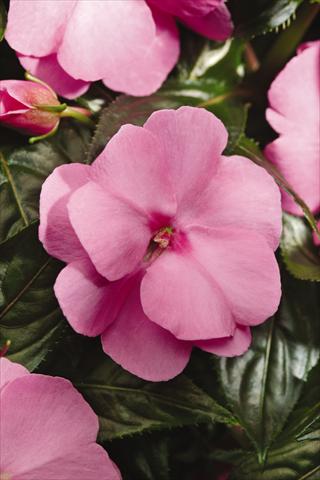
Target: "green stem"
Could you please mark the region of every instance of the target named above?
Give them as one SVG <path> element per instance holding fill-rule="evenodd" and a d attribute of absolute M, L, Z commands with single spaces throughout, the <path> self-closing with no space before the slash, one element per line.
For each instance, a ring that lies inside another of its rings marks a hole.
<path fill-rule="evenodd" d="M 298 11 L 296 20 L 292 24 L 291 26 L 278 36 L 268 53 L 264 62 L 263 63 L 259 72 L 268 84 L 275 76 L 278 71 L 284 66 L 288 59 L 294 52 L 312 23 L 320 9 L 320 5 L 313 4 L 313 6 L 307 2 L 300 7 Z"/>
<path fill-rule="evenodd" d="M 55 105 L 42 105 L 44 104 L 38 105 L 39 104 L 32 105 L 39 110 L 52 113 L 58 113 L 62 112 L 67 109 L 67 104 L 65 103 L 61 104 Z"/>
<path fill-rule="evenodd" d="M 70 117 L 75 119 L 89 126 L 90 127 L 94 127 L 95 123 L 86 115 L 77 109 L 72 107 L 68 107 L 60 114 L 61 118 Z"/>
<path fill-rule="evenodd" d="M 9 167 L 7 162 L 3 154 L 0 151 L 0 162 L 1 164 L 8 181 L 11 188 L 15 200 L 22 220 L 25 226 L 29 226 L 29 222 L 25 212 L 22 206 L 16 186 Z"/>
<path fill-rule="evenodd" d="M 58 120 L 55 126 L 52 130 L 45 134 L 39 136 L 31 137 L 28 140 L 30 144 L 49 138 L 54 135 L 57 131 L 59 125 L 59 121 Z"/>

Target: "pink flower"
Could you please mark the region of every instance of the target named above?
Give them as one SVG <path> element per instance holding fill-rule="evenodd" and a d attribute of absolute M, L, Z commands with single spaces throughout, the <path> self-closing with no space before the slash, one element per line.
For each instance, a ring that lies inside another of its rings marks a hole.
<path fill-rule="evenodd" d="M 115 0 L 101 1 L 75 0 L 65 1 L 47 0 L 43 2 L 36 0 L 11 0 L 8 15 L 6 38 L 12 48 L 16 50 L 24 68 L 46 81 L 60 94 L 68 98 L 74 98 L 84 93 L 92 81 L 101 80 L 111 89 L 138 96 L 151 94 L 159 88 L 177 61 L 179 53 L 179 43 L 178 32 L 173 15 L 178 17 L 193 29 L 211 38 L 221 40 L 226 38 L 231 34 L 232 26 L 230 15 L 224 4 L 224 0 L 151 0 L 149 4 L 142 0 Z"/>
<path fill-rule="evenodd" d="M 69 381 L 62 378 L 29 373 L 23 366 L 13 363 L 5 358 L 0 358 L 0 404 L 1 420 L 0 425 L 1 437 L 0 478 L 11 480 L 72 480 L 76 479 L 83 480 L 97 479 L 114 480 L 121 480 L 121 475 L 102 447 L 96 444 L 96 438 L 99 426 L 97 417 L 90 407 Z"/>
<path fill-rule="evenodd" d="M 250 327 L 264 321 L 276 311 L 280 297 L 280 282 L 278 266 L 273 253 L 278 245 L 281 228 L 280 193 L 272 178 L 262 169 L 244 157 L 220 155 L 227 143 L 227 131 L 219 119 L 204 109 L 184 107 L 177 110 L 156 111 L 142 127 L 124 124 L 92 165 L 75 164 L 58 167 L 44 183 L 40 201 L 40 239 L 50 254 L 68 263 L 58 276 L 54 291 L 66 317 L 77 332 L 92 336 L 101 334 L 104 351 L 130 372 L 148 380 L 166 380 L 180 373 L 187 363 L 193 346 L 224 356 L 240 355 L 250 344 Z"/>
<path fill-rule="evenodd" d="M 290 60 L 273 82 L 268 93 L 270 107 L 266 111 L 267 120 L 279 134 L 278 138 L 266 147 L 265 154 L 279 169 L 294 189 L 308 205 L 315 214 L 320 210 L 320 97 L 320 41 L 304 44 L 298 49 L 297 56 Z M 289 194 L 282 191 L 282 201 L 284 210 L 295 215 L 303 215 L 302 211 Z"/>
<path fill-rule="evenodd" d="M 59 107 L 60 103 L 55 93 L 48 87 L 42 84 L 29 81 L 17 80 L 4 80 L 0 82 L 0 124 L 16 129 L 28 135 L 43 135 L 49 133 L 57 128 L 59 121 L 59 115 L 57 112 L 43 111 L 42 106 Z"/>

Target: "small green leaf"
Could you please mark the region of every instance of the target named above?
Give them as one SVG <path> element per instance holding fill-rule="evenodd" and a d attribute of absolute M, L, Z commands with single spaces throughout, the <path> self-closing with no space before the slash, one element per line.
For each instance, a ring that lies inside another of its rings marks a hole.
<path fill-rule="evenodd" d="M 264 324 L 253 329 L 254 336 L 252 344 L 247 353 L 240 357 L 220 360 L 221 382 L 229 405 L 255 446 L 258 453 L 259 462 L 263 465 L 271 444 L 281 431 L 291 411 L 298 400 L 309 372 L 319 359 L 320 352 L 319 329 L 314 327 L 320 316 L 318 284 L 304 283 L 289 277 L 282 280 L 283 294 L 282 301 L 278 312 L 274 317 Z"/>
<path fill-rule="evenodd" d="M 72 162 L 84 162 L 86 149 L 90 136 L 88 130 L 71 124 L 60 127 L 56 136 L 51 139 L 31 146 L 29 145 L 9 150 L 0 154 L 0 202 L 1 206 L 0 227 L 0 243 L 38 219 L 38 211 L 39 197 L 42 184 L 48 175 L 52 172 L 54 168 L 62 164 Z"/>
<path fill-rule="evenodd" d="M 6 340 L 11 340 L 8 356 L 11 360 L 22 364 L 32 371 L 39 365 L 62 333 L 65 321 L 59 308 L 52 289 L 53 284 L 58 273 L 61 268 L 61 264 L 48 256 L 43 249 L 38 239 L 38 224 L 32 224 L 0 246 L 0 345 L 4 344 Z"/>
<path fill-rule="evenodd" d="M 182 375 L 168 382 L 147 382 L 132 375 L 121 368 L 103 353 L 96 349 L 85 358 L 75 374 L 71 379 L 76 387 L 80 390 L 100 418 L 100 441 L 110 440 L 130 435 L 154 430 L 215 421 L 229 423 L 236 422 L 233 417 L 226 408 L 222 407 L 186 377 Z"/>
<path fill-rule="evenodd" d="M 0 42 L 2 41 L 4 37 L 7 20 L 7 14 L 6 9 L 4 5 L 3 0 L 0 0 Z"/>
<path fill-rule="evenodd" d="M 320 249 L 314 244 L 311 230 L 302 218 L 296 217 L 288 214 L 284 214 L 283 219 L 283 228 L 281 244 L 281 251 L 283 259 L 290 273 L 296 277 L 303 280 L 320 281 Z"/>

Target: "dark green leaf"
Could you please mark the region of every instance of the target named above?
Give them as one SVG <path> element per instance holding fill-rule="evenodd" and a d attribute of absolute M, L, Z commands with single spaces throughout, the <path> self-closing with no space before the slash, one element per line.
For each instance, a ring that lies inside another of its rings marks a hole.
<path fill-rule="evenodd" d="M 276 315 L 262 326 L 254 328 L 254 338 L 251 347 L 246 354 L 240 357 L 231 359 L 221 359 L 220 364 L 222 385 L 228 402 L 239 421 L 256 447 L 260 464 L 265 460 L 269 447 L 280 432 L 299 397 L 308 373 L 318 360 L 320 351 L 319 330 L 316 326 L 319 318 L 320 310 L 318 284 L 304 283 L 289 277 L 282 280 L 283 296 L 279 311 Z"/>
<path fill-rule="evenodd" d="M 286 427 L 270 450 L 265 463 L 263 466 L 259 465 L 253 455 L 247 454 L 243 454 L 242 459 L 236 458 L 236 462 L 240 464 L 240 468 L 235 468 L 232 479 L 246 480 L 276 480 L 280 479 L 287 480 L 315 480 L 320 478 L 320 466 L 319 462 L 320 440 L 320 387 L 319 383 L 320 365 L 318 365 L 312 372 L 306 384 L 302 395 L 297 406 L 289 418 Z"/>
<path fill-rule="evenodd" d="M 168 480 L 170 477 L 170 467 L 169 463 L 172 444 L 171 440 L 174 435 L 170 432 L 165 436 L 158 433 L 151 435 L 136 436 L 132 438 L 121 439 L 121 441 L 113 441 L 107 445 L 107 450 L 110 454 L 112 458 L 117 464 L 121 466 L 121 472 L 123 480 L 130 480 L 134 479 L 145 480 Z"/>
<path fill-rule="evenodd" d="M 248 37 L 251 37 L 262 34 L 282 26 L 284 28 L 289 25 L 293 19 L 297 9 L 303 0 L 274 0 L 270 2 L 269 0 L 257 0 L 254 4 L 249 0 L 244 1 L 241 2 L 241 8 L 244 13 L 245 11 L 245 16 L 237 27 L 236 31 L 236 35 Z"/>
<path fill-rule="evenodd" d="M 52 286 L 60 269 L 61 265 L 46 254 L 37 238 L 38 225 L 34 224 L 28 227 L 0 246 L 0 345 L 4 344 L 7 339 L 11 340 L 11 345 L 7 356 L 12 360 L 22 364 L 32 371 L 38 366 L 52 348 L 62 332 L 65 322 L 53 293 Z"/>
<path fill-rule="evenodd" d="M 104 441 L 153 430 L 214 421 L 233 423 L 234 419 L 226 409 L 217 403 L 186 377 L 182 375 L 168 382 L 153 383 L 142 380 L 130 374 L 121 368 L 105 355 L 96 351 L 86 358 L 72 379 L 75 385 L 84 395 L 100 418 L 100 439 Z"/>
<path fill-rule="evenodd" d="M 247 459 L 239 466 L 235 468 L 229 480 L 320 480 L 320 471 L 319 458 L 320 444 L 319 440 L 297 441 L 293 438 L 284 445 L 275 446 L 270 452 L 268 456 L 268 460 L 265 466 L 261 466 L 253 455 L 248 455 Z"/>
<path fill-rule="evenodd" d="M 38 218 L 38 208 L 41 185 L 54 168 L 64 163 L 73 162 L 84 162 L 86 146 L 88 142 L 89 131 L 77 126 L 73 127 L 68 123 L 61 127 L 56 136 L 50 140 L 37 143 L 33 145 L 21 147 L 0 155 L 0 202 L 1 206 L 0 227 L 0 243 L 9 238 Z"/>
<path fill-rule="evenodd" d="M 0 42 L 2 41 L 4 36 L 7 20 L 7 14 L 6 9 L 2 0 L 0 0 Z"/>
<path fill-rule="evenodd" d="M 284 214 L 283 219 L 283 230 L 281 244 L 281 254 L 288 269 L 295 277 L 303 280 L 320 281 L 320 253 L 319 248 L 315 246 L 310 228 L 306 224 L 302 218 L 296 217 L 288 214 Z"/>

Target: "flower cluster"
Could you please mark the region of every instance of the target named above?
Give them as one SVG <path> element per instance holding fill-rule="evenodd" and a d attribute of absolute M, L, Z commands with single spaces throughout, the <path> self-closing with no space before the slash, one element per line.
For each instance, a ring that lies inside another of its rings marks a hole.
<path fill-rule="evenodd" d="M 217 81 L 217 92 L 210 92 L 214 83 L 204 79 L 206 93 L 212 97 L 207 103 L 178 104 L 180 108 L 155 110 L 142 126 L 123 124 L 91 165 L 81 158 L 75 163 L 55 162 L 42 186 L 39 203 L 39 229 L 35 239 L 40 249 L 64 263 L 52 287 L 63 315 L 77 334 L 101 338 L 102 347 L 88 339 L 110 364 L 131 379 L 134 374 L 143 385 L 173 379 L 185 369 L 194 348 L 221 357 L 242 356 L 251 346 L 251 329 L 266 321 L 277 312 L 281 296 L 280 268 L 275 255 L 282 233 L 282 209 L 305 229 L 303 221 L 291 215 L 302 216 L 301 204 L 315 230 L 311 242 L 311 230 L 305 235 L 313 250 L 305 255 L 314 275 L 320 271 L 320 262 L 314 267 L 320 245 L 316 224 L 320 227 L 320 40 L 301 44 L 295 55 L 273 80 L 268 92 L 267 120 L 276 133 L 259 154 L 260 164 L 269 164 L 268 169 L 287 190 L 280 191 L 271 175 L 244 155 L 225 155 L 229 131 L 218 117 L 203 107 L 226 102 L 229 118 L 228 101 L 242 95 L 242 85 L 220 96 L 219 86 L 229 85 L 228 78 Z M 78 98 L 87 92 L 93 82 L 100 81 L 110 90 L 140 97 L 156 93 L 177 64 L 180 52 L 179 25 L 218 43 L 232 36 L 233 22 L 225 0 L 10 0 L 5 38 L 26 72 L 26 80 L 0 79 L 0 124 L 32 137 L 29 142 L 42 140 L 55 133 L 63 117 L 71 117 L 93 127 L 92 112 L 77 105 L 89 104 Z M 77 390 L 84 391 L 80 385 L 65 378 L 29 372 L 25 367 L 6 358 L 10 344 L 9 339 L 0 351 L 0 480 L 121 480 L 121 472 L 97 440 L 99 425 L 97 414 Z M 4 177 L 26 228 L 30 221 L 24 213 L 24 185 L 17 185 L 1 152 L 0 160 L 4 167 Z M 1 314 L 1 319 L 47 266 L 48 261 L 19 292 Z M 232 475 L 229 466 L 221 464 L 216 475 L 222 480 Z M 0 287 L 1 307 L 10 288 L 2 288 L 2 273 L 7 267 L 1 269 Z M 241 124 L 236 152 L 241 151 L 244 128 Z M 8 241 L 18 230 L 17 224 L 9 227 Z M 24 268 L 13 266 L 15 281 Z M 246 49 L 248 57 L 255 54 L 247 42 Z M 69 105 L 59 100 L 58 95 L 73 101 Z M 191 74 L 186 82 L 186 88 L 194 85 Z M 243 74 L 243 65 L 238 64 L 237 77 Z M 235 428 L 242 432 L 243 426 L 236 411 L 240 423 Z M 20 316 L 26 312 L 25 307 L 17 309 Z M 205 46 L 200 61 L 208 54 Z M 264 368 L 262 383 L 267 381 Z M 81 338 L 68 329 L 75 339 Z M 31 302 L 39 302 L 35 294 Z M 3 20 L 0 16 L 0 37 Z"/>
<path fill-rule="evenodd" d="M 179 52 L 179 43 L 178 32 L 174 18 L 181 20 L 184 24 L 210 39 L 223 40 L 230 36 L 232 29 L 231 18 L 223 0 L 149 0 L 120 1 L 116 0 L 96 0 L 92 1 L 74 0 L 62 1 L 48 0 L 40 2 L 36 0 L 11 0 L 6 33 L 6 38 L 12 48 L 17 51 L 20 61 L 24 68 L 47 82 L 60 94 L 67 98 L 74 98 L 84 93 L 92 81 L 103 80 L 104 84 L 113 90 L 135 95 L 147 95 L 157 90 L 161 85 L 178 60 Z M 90 30 L 90 36 L 85 35 Z"/>

